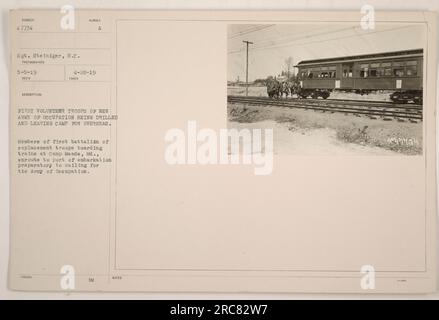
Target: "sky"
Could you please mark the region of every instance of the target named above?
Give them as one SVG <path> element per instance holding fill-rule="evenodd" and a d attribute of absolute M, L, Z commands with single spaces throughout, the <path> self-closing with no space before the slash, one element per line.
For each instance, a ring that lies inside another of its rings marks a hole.
<path fill-rule="evenodd" d="M 235 81 L 239 77 L 240 81 L 245 81 L 246 51 L 244 40 L 254 42 L 249 47 L 249 81 L 270 76 L 279 75 L 282 70 L 286 70 L 285 61 L 288 57 L 292 58 L 294 65 L 303 60 L 326 58 L 412 49 L 425 48 L 426 34 L 424 25 L 416 23 L 402 24 L 376 23 L 374 30 L 363 30 L 359 23 L 333 24 L 324 23 L 320 24 L 238 24 L 228 25 L 228 81 Z"/>

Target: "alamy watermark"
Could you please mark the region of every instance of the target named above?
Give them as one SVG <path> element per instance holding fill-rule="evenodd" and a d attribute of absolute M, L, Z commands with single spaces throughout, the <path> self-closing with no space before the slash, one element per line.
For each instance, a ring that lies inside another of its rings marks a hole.
<path fill-rule="evenodd" d="M 360 22 L 361 28 L 364 30 L 374 30 L 375 28 L 375 11 L 374 6 L 368 4 L 364 4 L 361 8 L 361 12 L 362 16 Z"/>
<path fill-rule="evenodd" d="M 73 266 L 71 265 L 63 265 L 60 270 L 60 276 L 61 274 L 60 282 L 60 286 L 62 290 L 74 290 L 75 288 L 75 270 Z"/>
<path fill-rule="evenodd" d="M 71 5 L 65 5 L 61 7 L 60 12 L 62 15 L 60 21 L 60 25 L 61 29 L 66 30 L 74 30 L 75 28 L 75 10 L 73 6 Z"/>
<path fill-rule="evenodd" d="M 186 131 L 178 128 L 173 128 L 168 130 L 165 135 L 165 140 L 168 144 L 165 151 L 165 161 L 171 165 L 192 165 L 196 164 L 205 165 L 235 165 L 237 164 L 254 165 L 254 175 L 268 175 L 272 173 L 273 169 L 273 129 L 243 129 L 239 130 L 235 129 L 219 129 L 218 131 L 208 128 L 198 130 L 196 121 L 188 121 Z"/>
<path fill-rule="evenodd" d="M 371 265 L 364 265 L 361 267 L 361 271 L 360 271 L 363 275 L 360 281 L 360 285 L 363 290 L 374 290 L 375 288 L 375 281 L 376 277 L 375 276 L 375 268 Z"/>

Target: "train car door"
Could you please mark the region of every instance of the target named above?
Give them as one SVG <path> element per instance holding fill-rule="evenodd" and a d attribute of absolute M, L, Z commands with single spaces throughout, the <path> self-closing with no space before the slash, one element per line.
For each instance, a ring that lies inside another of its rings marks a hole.
<path fill-rule="evenodd" d="M 352 63 L 345 63 L 343 64 L 342 65 L 342 73 L 340 89 L 352 89 L 353 87 L 353 70 L 354 64 Z"/>

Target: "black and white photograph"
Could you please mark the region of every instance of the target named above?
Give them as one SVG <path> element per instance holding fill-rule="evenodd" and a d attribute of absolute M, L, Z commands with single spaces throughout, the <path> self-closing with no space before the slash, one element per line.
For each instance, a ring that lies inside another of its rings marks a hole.
<path fill-rule="evenodd" d="M 412 0 L 390 4 L 391 0 L 293 1 L 189 1 L 182 3 L 160 0 L 136 4 L 120 1 L 69 0 L 71 1 L 4 0 L 0 5 L 3 11 L 1 63 L 0 151 L 0 300 L 152 300 L 143 311 L 148 318 L 167 319 L 280 319 L 296 310 L 291 300 L 439 300 L 438 285 L 438 98 L 439 0 Z"/>
<path fill-rule="evenodd" d="M 274 154 L 311 155 L 423 155 L 423 65 L 426 42 L 426 30 L 423 24 L 392 24 L 376 22 L 373 28 L 363 29 L 360 24 L 322 23 L 315 24 L 232 24 L 228 26 L 228 76 L 227 80 L 228 108 L 228 127 L 237 129 L 272 128 L 274 133 Z"/>

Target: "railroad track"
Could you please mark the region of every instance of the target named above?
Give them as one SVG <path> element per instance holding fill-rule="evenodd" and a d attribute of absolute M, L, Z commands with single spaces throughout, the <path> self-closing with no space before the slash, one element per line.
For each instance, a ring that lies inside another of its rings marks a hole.
<path fill-rule="evenodd" d="M 357 100 L 336 100 L 329 99 L 325 100 L 319 99 L 271 99 L 267 97 L 228 96 L 228 103 L 240 103 L 252 105 L 259 105 L 285 107 L 311 110 L 331 113 L 338 112 L 348 114 L 353 114 L 359 116 L 363 115 L 373 119 L 378 119 L 389 120 L 396 119 L 400 121 L 408 120 L 411 122 L 417 122 L 422 121 L 422 105 L 410 104 L 399 104 L 388 102 L 369 101 Z"/>

